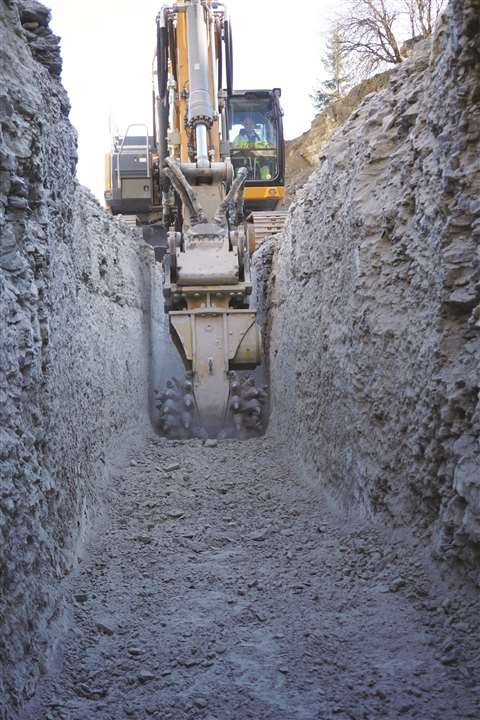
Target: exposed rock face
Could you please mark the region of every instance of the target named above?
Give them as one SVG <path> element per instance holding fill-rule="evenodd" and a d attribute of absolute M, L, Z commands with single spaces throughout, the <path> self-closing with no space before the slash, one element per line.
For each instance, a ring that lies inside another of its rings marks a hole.
<path fill-rule="evenodd" d="M 411 523 L 428 529 L 440 557 L 459 559 L 478 582 L 480 563 L 480 422 L 479 389 L 480 345 L 480 0 L 452 0 L 431 44 L 423 44 L 392 76 L 386 89 L 366 99 L 335 135 L 321 157 L 322 162 L 292 206 L 287 228 L 276 260 L 270 354 L 273 389 L 273 431 L 292 438 L 292 445 L 308 469 L 348 505 L 386 513 L 398 524 Z"/>
<path fill-rule="evenodd" d="M 69 100 L 58 80 L 60 65 L 57 40 L 48 29 L 49 12 L 36 2 L 2 1 L 0 8 L 0 54 L 2 85 L 0 91 L 0 658 L 0 718 L 7 718 L 34 689 L 35 679 L 47 655 L 49 631 L 62 616 L 58 600 L 59 580 L 71 570 L 96 494 L 104 476 L 106 457 L 123 434 L 148 423 L 148 383 L 150 356 L 149 300 L 151 293 L 152 255 L 126 227 L 108 217 L 95 200 L 78 186 L 75 179 L 76 136 L 68 120 Z"/>
<path fill-rule="evenodd" d="M 367 96 L 384 88 L 387 84 L 392 71 L 386 71 L 365 80 L 356 86 L 343 98 L 337 101 L 316 116 L 312 123 L 309 131 L 294 139 L 286 142 L 286 192 L 283 204 L 288 207 L 292 201 L 298 189 L 302 187 L 319 164 L 321 151 L 329 141 L 334 132 L 351 114 Z"/>

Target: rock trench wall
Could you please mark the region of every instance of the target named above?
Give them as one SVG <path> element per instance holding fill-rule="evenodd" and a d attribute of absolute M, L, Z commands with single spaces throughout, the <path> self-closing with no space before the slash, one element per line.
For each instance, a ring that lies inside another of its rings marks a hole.
<path fill-rule="evenodd" d="M 367 98 L 335 134 L 321 156 L 321 165 L 295 199 L 274 263 L 271 280 L 269 344 L 272 386 L 272 432 L 291 439 L 292 450 L 319 483 L 352 508 L 385 513 L 394 523 L 421 526 L 440 557 L 458 561 L 478 583 L 480 579 L 480 415 L 479 394 L 480 340 L 480 0 L 451 0 L 432 42 L 426 42 L 392 75 L 387 88 Z"/>
<path fill-rule="evenodd" d="M 104 477 L 110 453 L 127 433 L 143 433 L 148 425 L 148 406 L 151 354 L 150 303 L 156 292 L 152 253 L 127 227 L 109 217 L 88 192 L 80 188 L 75 179 L 76 135 L 68 120 L 69 101 L 59 79 L 61 66 L 57 39 L 48 28 L 49 12 L 38 3 L 1 0 L 0 5 L 0 348 L 0 718 L 13 718 L 22 701 L 33 692 L 38 673 L 47 668 L 52 630 L 61 625 L 60 581 L 72 568 Z"/>
<path fill-rule="evenodd" d="M 289 207 L 298 189 L 302 187 L 319 164 L 321 152 L 337 128 L 346 121 L 353 111 L 357 108 L 367 95 L 378 91 L 387 85 L 391 71 L 385 71 L 361 82 L 350 90 L 346 96 L 333 103 L 315 117 L 311 124 L 311 128 L 300 136 L 292 140 L 286 142 L 286 178 L 285 197 L 282 203 L 285 207 Z"/>

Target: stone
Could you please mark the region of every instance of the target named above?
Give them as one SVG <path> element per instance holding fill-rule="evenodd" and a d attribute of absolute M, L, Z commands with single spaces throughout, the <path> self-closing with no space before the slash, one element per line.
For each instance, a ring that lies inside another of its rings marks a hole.
<path fill-rule="evenodd" d="M 257 531 L 253 533 L 249 536 L 249 539 L 256 542 L 262 542 L 266 540 L 269 536 L 270 535 L 270 531 L 268 528 L 264 528 Z"/>
<path fill-rule="evenodd" d="M 49 9 L 36 0 L 22 0 L 20 8 L 20 17 L 23 24 L 30 23 L 47 28 L 50 21 L 51 13 Z"/>
<path fill-rule="evenodd" d="M 28 188 L 27 184 L 24 179 L 17 177 L 11 178 L 11 186 L 12 190 L 15 194 L 17 196 L 21 198 L 23 197 L 27 197 L 28 193 Z"/>
<path fill-rule="evenodd" d="M 137 677 L 138 681 L 142 684 L 144 684 L 155 679 L 156 676 L 153 673 L 146 670 L 141 670 Z"/>
<path fill-rule="evenodd" d="M 394 593 L 395 593 L 406 585 L 406 581 L 402 578 L 396 578 L 390 583 L 389 588 L 389 590 Z"/>
<path fill-rule="evenodd" d="M 138 657 L 142 655 L 143 654 L 143 650 L 142 649 L 138 647 L 133 646 L 128 648 L 127 647 L 127 652 L 130 656 L 134 657 Z"/>
<path fill-rule="evenodd" d="M 73 689 L 76 694 L 82 697 L 86 698 L 90 700 L 97 700 L 105 697 L 108 693 L 108 688 L 104 687 L 92 687 L 85 683 L 80 683 L 75 685 Z"/>
<path fill-rule="evenodd" d="M 205 698 L 197 697 L 192 700 L 196 708 L 202 709 L 206 708 L 208 706 L 208 702 Z"/>
<path fill-rule="evenodd" d="M 179 509 L 173 509 L 168 511 L 167 512 L 167 517 L 171 519 L 178 519 L 184 516 L 185 512 L 183 510 Z"/>
<path fill-rule="evenodd" d="M 176 470 L 180 469 L 180 464 L 177 462 L 172 462 L 167 464 L 162 468 L 166 472 L 172 472 Z"/>
<path fill-rule="evenodd" d="M 20 271 L 26 267 L 25 261 L 23 259 L 17 252 L 12 252 L 0 255 L 0 269 L 9 272 L 16 272 Z"/>
<path fill-rule="evenodd" d="M 3 171 L 13 172 L 16 167 L 16 159 L 14 154 L 10 152 L 4 147 L 0 145 L 0 169 Z"/>
<path fill-rule="evenodd" d="M 28 208 L 28 202 L 27 198 L 15 196 L 12 195 L 8 197 L 8 207 L 17 210 L 24 210 Z"/>
<path fill-rule="evenodd" d="M 95 625 L 96 628 L 99 632 L 108 636 L 112 636 L 114 634 L 114 630 L 108 625 L 105 624 L 101 622 L 96 622 Z"/>
<path fill-rule="evenodd" d="M 208 439 L 204 441 L 204 443 L 205 447 L 212 448 L 214 448 L 218 446 L 218 440 L 214 439 Z"/>

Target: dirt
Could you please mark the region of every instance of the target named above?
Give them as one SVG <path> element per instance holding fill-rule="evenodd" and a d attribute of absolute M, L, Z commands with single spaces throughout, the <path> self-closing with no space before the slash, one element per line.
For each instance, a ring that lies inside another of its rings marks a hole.
<path fill-rule="evenodd" d="M 479 601 L 469 586 L 448 585 L 427 562 L 421 542 L 401 532 L 372 527 L 372 523 L 331 513 L 323 497 L 288 464 L 281 447 L 266 439 L 243 442 L 169 441 L 152 436 L 123 466 L 115 467 L 101 520 L 78 571 L 66 579 L 65 593 L 71 616 L 61 646 L 57 668 L 44 677 L 23 718 L 30 720 L 142 719 L 269 720 L 339 720 L 377 718 L 420 718 L 424 720 L 461 720 L 480 717 L 480 686 L 478 676 Z"/>

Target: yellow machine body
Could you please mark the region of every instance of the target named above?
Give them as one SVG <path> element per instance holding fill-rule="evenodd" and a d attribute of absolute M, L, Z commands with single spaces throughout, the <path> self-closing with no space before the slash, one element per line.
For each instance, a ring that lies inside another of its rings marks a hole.
<path fill-rule="evenodd" d="M 189 375 L 183 384 L 170 384 L 159 400 L 160 427 L 169 437 L 202 430 L 210 434 L 218 435 L 232 414 L 237 431 L 242 425 L 258 431 L 262 423 L 262 395 L 251 383 L 232 380 L 232 372 L 257 366 L 262 361 L 261 336 L 251 302 L 250 253 L 255 249 L 255 231 L 260 225 L 249 211 L 273 210 L 284 195 L 284 156 L 279 89 L 232 92 L 231 30 L 225 6 L 206 0 L 180 0 L 175 5 L 163 7 L 157 18 L 157 44 L 153 78 L 154 127 L 152 136 L 144 125 L 131 125 L 124 137 L 115 138 L 112 152 L 105 158 L 105 198 L 112 212 L 135 216 L 147 229 L 163 229 L 165 241 L 164 270 L 164 294 L 172 336 L 181 353 Z"/>

